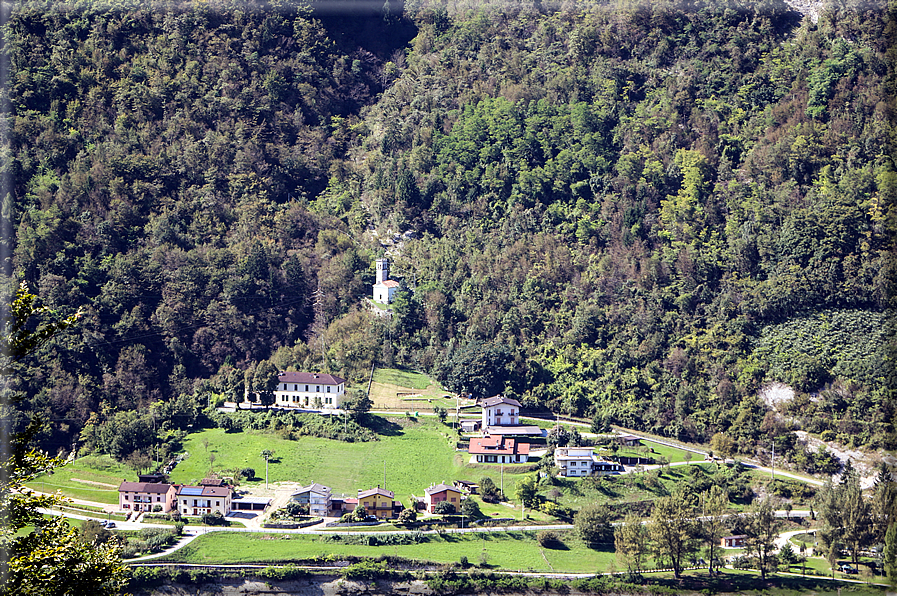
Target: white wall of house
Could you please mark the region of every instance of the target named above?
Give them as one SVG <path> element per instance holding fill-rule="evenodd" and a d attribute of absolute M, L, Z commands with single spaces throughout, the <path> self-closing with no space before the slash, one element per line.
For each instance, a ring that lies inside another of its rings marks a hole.
<path fill-rule="evenodd" d="M 329 385 L 310 383 L 280 383 L 275 391 L 275 406 L 284 407 L 310 408 L 321 409 L 338 409 L 343 402 L 345 394 L 345 384 Z"/>
<path fill-rule="evenodd" d="M 511 404 L 501 404 L 494 406 L 483 407 L 482 418 L 482 427 L 492 426 L 515 425 L 519 423 L 519 408 Z"/>

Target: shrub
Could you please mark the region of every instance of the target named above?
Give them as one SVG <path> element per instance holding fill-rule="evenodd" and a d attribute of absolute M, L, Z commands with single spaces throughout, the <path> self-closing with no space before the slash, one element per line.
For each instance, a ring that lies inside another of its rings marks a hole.
<path fill-rule="evenodd" d="M 434 513 L 441 515 L 452 515 L 456 513 L 456 509 L 455 505 L 447 501 L 441 501 L 436 505 L 434 509 Z"/>
<path fill-rule="evenodd" d="M 552 549 L 562 548 L 563 543 L 558 533 L 550 530 L 546 530 L 538 533 L 537 540 L 542 547 Z"/>

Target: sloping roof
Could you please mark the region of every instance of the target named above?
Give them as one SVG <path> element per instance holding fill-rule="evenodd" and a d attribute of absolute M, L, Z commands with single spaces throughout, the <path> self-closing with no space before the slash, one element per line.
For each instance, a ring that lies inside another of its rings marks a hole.
<path fill-rule="evenodd" d="M 231 492 L 229 487 L 192 486 L 181 486 L 177 491 L 178 496 L 192 496 L 215 497 L 225 497 L 229 496 Z"/>
<path fill-rule="evenodd" d="M 428 488 L 425 491 L 427 495 L 431 495 L 435 494 L 449 490 L 458 493 L 462 492 L 456 487 L 447 485 L 443 483 L 443 484 L 436 485 Z"/>
<path fill-rule="evenodd" d="M 318 494 L 327 495 L 329 496 L 331 494 L 331 490 L 329 487 L 316 483 L 309 484 L 311 485 L 301 487 L 294 492 L 293 492 L 291 496 L 294 496 L 308 492 L 313 492 Z"/>
<path fill-rule="evenodd" d="M 384 496 L 391 499 L 394 498 L 394 492 L 378 487 L 364 491 L 359 490 L 358 493 L 357 498 L 360 499 L 368 497 L 377 494 Z"/>
<path fill-rule="evenodd" d="M 528 455 L 530 450 L 530 443 L 520 443 L 510 438 L 498 436 L 489 436 L 481 438 L 474 438 L 470 440 L 468 451 L 471 454 L 508 455 Z"/>
<path fill-rule="evenodd" d="M 482 404 L 483 407 L 490 407 L 504 404 L 511 405 L 518 407 L 518 409 L 522 405 L 516 400 L 499 395 L 485 399 Z"/>
<path fill-rule="evenodd" d="M 533 436 L 540 436 L 543 434 L 543 430 L 537 426 L 531 425 L 507 425 L 503 426 L 488 426 L 485 431 L 491 435 L 510 435 Z"/>
<path fill-rule="evenodd" d="M 119 488 L 119 492 L 134 492 L 158 494 L 168 493 L 169 488 L 173 485 L 165 483 L 157 483 L 135 482 L 123 481 Z"/>
<path fill-rule="evenodd" d="M 281 372 L 278 377 L 279 381 L 285 383 L 304 383 L 326 385 L 337 385 L 345 383 L 344 379 L 329 374 L 301 372 Z"/>

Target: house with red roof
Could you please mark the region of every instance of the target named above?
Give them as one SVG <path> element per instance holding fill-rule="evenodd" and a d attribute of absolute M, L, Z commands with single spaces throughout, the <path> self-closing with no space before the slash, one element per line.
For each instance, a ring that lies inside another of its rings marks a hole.
<path fill-rule="evenodd" d="M 471 456 L 471 463 L 524 463 L 528 461 L 530 448 L 530 444 L 502 435 L 489 435 L 489 436 L 471 439 L 468 450 Z"/>
<path fill-rule="evenodd" d="M 338 409 L 344 400 L 345 396 L 345 380 L 334 375 L 319 373 L 297 372 L 281 372 L 278 376 L 278 385 L 275 391 L 274 407 L 321 409 L 327 410 Z"/>

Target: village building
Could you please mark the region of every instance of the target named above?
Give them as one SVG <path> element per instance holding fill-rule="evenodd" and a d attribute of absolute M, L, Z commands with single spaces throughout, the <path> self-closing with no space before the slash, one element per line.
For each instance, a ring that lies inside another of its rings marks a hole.
<path fill-rule="evenodd" d="M 224 516 L 231 512 L 232 494 L 230 487 L 224 486 L 185 486 L 178 487 L 177 494 L 177 510 L 184 515 L 200 516 L 204 514 L 217 512 Z"/>
<path fill-rule="evenodd" d="M 435 509 L 437 504 L 444 501 L 448 502 L 454 506 L 456 511 L 460 510 L 461 496 L 461 491 L 457 488 L 443 483 L 429 487 L 425 491 L 424 501 L 427 513 L 435 513 Z"/>
<path fill-rule="evenodd" d="M 358 502 L 357 506 L 363 507 L 368 515 L 372 515 L 380 519 L 389 519 L 396 518 L 403 508 L 400 502 L 394 501 L 394 492 L 378 487 L 371 489 L 358 491 L 357 498 Z"/>
<path fill-rule="evenodd" d="M 301 487 L 291 494 L 290 499 L 295 502 L 308 505 L 309 511 L 309 515 L 323 517 L 327 516 L 331 509 L 331 488 L 317 483 L 313 483 L 309 485 Z"/>
<path fill-rule="evenodd" d="M 499 395 L 485 399 L 481 403 L 482 410 L 481 419 L 481 427 L 486 435 L 531 436 L 541 436 L 543 433 L 542 429 L 534 425 L 520 425 L 519 411 L 521 407 L 520 403 L 516 400 Z"/>
<path fill-rule="evenodd" d="M 342 495 L 336 496 L 332 495 L 330 499 L 330 516 L 335 517 L 339 517 L 354 510 L 358 504 L 358 499 L 353 497 L 346 497 Z"/>
<path fill-rule="evenodd" d="M 603 475 L 622 472 L 624 467 L 618 463 L 604 460 L 597 455 L 592 447 L 558 447 L 554 453 L 554 464 L 559 470 L 558 475 L 564 477 L 579 477 L 593 475 Z"/>
<path fill-rule="evenodd" d="M 623 446 L 632 447 L 639 446 L 641 441 L 640 437 L 635 436 L 630 434 L 621 434 L 616 437 L 617 441 Z"/>
<path fill-rule="evenodd" d="M 137 512 L 151 512 L 158 506 L 162 512 L 170 512 L 175 505 L 175 497 L 178 486 L 173 484 L 152 482 L 135 482 L 123 481 L 119 488 L 119 508 L 123 510 L 129 510 Z"/>
<path fill-rule="evenodd" d="M 528 461 L 530 448 L 529 443 L 521 442 L 505 436 L 496 435 L 470 439 L 468 451 L 471 456 L 471 463 L 524 463 Z"/>
<path fill-rule="evenodd" d="M 740 548 L 745 546 L 745 542 L 748 536 L 745 535 L 734 535 L 730 536 L 722 537 L 720 541 L 720 546 L 727 548 Z"/>
<path fill-rule="evenodd" d="M 337 409 L 341 406 L 345 398 L 345 380 L 330 374 L 299 372 L 283 372 L 279 374 L 277 388 L 274 392 L 275 396 L 274 406 L 290 408 Z"/>
<path fill-rule="evenodd" d="M 388 259 L 384 258 L 376 259 L 376 282 L 373 286 L 373 298 L 374 302 L 382 304 L 389 304 L 393 302 L 400 289 L 400 285 L 397 281 L 389 279 L 389 269 Z"/>

